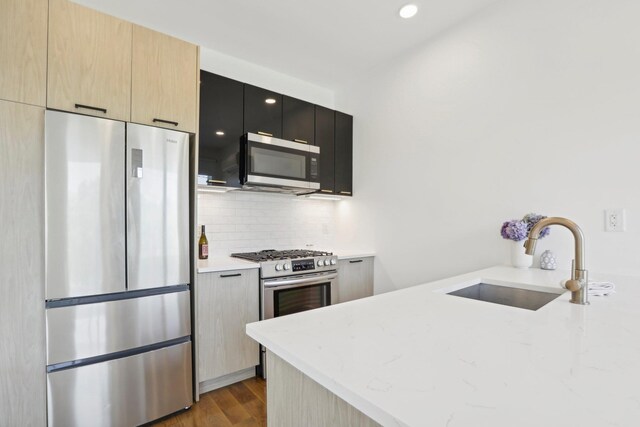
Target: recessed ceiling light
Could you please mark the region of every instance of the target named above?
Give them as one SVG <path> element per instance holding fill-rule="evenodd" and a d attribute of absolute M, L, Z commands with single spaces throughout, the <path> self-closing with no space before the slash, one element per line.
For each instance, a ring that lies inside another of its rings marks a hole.
<path fill-rule="evenodd" d="M 224 131 L 216 131 L 215 134 L 219 136 L 223 136 L 225 135 Z"/>
<path fill-rule="evenodd" d="M 268 104 L 275 104 L 276 102 L 276 100 L 272 98 L 268 98 L 264 101 Z"/>
<path fill-rule="evenodd" d="M 415 4 L 407 4 L 400 9 L 399 12 L 400 17 L 407 19 L 412 17 L 416 15 L 418 8 Z"/>

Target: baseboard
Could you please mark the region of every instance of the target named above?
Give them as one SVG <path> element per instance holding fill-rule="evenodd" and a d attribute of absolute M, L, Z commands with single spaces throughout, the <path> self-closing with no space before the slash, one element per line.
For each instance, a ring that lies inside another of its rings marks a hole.
<path fill-rule="evenodd" d="M 199 391 L 200 395 L 213 390 L 227 386 L 246 379 L 256 376 L 255 367 L 250 368 L 239 371 L 220 377 L 205 381 L 199 383 Z"/>

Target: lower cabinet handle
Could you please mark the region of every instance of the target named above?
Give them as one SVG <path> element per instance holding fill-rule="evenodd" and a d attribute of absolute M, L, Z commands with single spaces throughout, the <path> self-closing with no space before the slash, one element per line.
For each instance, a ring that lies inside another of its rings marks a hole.
<path fill-rule="evenodd" d="M 81 104 L 77 104 L 76 102 L 75 107 L 77 109 L 81 108 L 82 109 L 87 109 L 102 112 L 105 114 L 107 113 L 107 109 L 99 107 L 95 107 L 87 105 Z"/>
<path fill-rule="evenodd" d="M 340 194 L 350 195 L 353 193 L 346 191 L 340 191 Z"/>
<path fill-rule="evenodd" d="M 155 118 L 153 120 L 154 123 L 161 123 L 170 124 L 176 126 L 178 126 L 179 123 L 174 121 L 171 121 Z"/>
<path fill-rule="evenodd" d="M 353 263 L 360 263 L 364 261 L 361 259 L 359 260 L 351 260 L 348 262 Z"/>
<path fill-rule="evenodd" d="M 322 189 L 319 191 L 323 192 L 328 193 L 333 193 L 333 190 L 331 190 Z"/>
<path fill-rule="evenodd" d="M 241 276 L 241 273 L 238 273 L 234 274 L 221 274 L 220 277 L 222 278 L 226 278 L 237 277 Z"/>
<path fill-rule="evenodd" d="M 227 184 L 227 181 L 223 180 L 210 179 L 206 182 L 213 184 Z"/>

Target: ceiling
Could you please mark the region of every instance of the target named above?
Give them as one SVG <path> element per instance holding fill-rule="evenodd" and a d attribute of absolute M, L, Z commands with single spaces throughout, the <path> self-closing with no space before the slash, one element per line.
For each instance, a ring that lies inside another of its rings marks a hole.
<path fill-rule="evenodd" d="M 79 3 L 145 26 L 164 32 L 222 53 L 248 61 L 327 88 L 334 88 L 355 77 L 360 73 L 380 63 L 386 62 L 496 1 L 492 0 L 414 0 L 420 9 L 416 16 L 408 20 L 400 18 L 397 13 L 400 7 L 410 1 L 398 0 L 155 0 L 73 0 Z"/>

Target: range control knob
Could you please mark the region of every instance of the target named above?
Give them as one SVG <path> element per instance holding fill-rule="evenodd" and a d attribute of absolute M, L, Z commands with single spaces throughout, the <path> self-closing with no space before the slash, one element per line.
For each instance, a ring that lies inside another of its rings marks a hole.
<path fill-rule="evenodd" d="M 320 267 L 324 266 L 324 264 L 323 260 L 318 260 L 317 262 L 317 266 Z"/>
<path fill-rule="evenodd" d="M 281 271 L 283 268 L 281 264 L 276 264 L 275 269 L 277 271 Z"/>
<path fill-rule="evenodd" d="M 289 270 L 291 268 L 290 264 L 284 264 L 284 268 L 285 270 Z"/>
<path fill-rule="evenodd" d="M 326 259 L 324 261 L 324 265 L 327 266 L 331 265 L 330 264 L 330 260 Z"/>
<path fill-rule="evenodd" d="M 331 265 L 335 265 L 337 264 L 337 260 L 335 259 L 331 259 L 330 263 Z"/>

